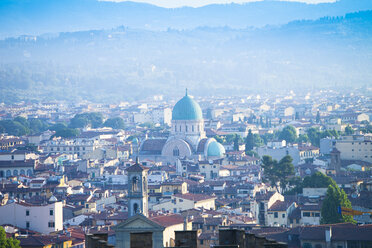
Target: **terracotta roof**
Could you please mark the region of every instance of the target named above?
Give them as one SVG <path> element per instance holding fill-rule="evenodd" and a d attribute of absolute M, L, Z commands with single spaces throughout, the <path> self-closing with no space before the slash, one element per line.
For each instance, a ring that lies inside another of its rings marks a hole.
<path fill-rule="evenodd" d="M 197 201 L 201 201 L 211 199 L 215 199 L 216 197 L 208 195 L 198 194 L 186 193 L 188 194 L 176 194 L 174 195 L 175 197 L 184 199 L 188 200 Z"/>
<path fill-rule="evenodd" d="M 207 138 L 203 138 L 205 139 L 201 139 L 198 144 L 197 151 L 199 153 L 200 153 L 204 152 L 204 148 L 207 141 Z"/>
<path fill-rule="evenodd" d="M 270 191 L 264 194 L 256 194 L 256 200 L 260 201 L 261 199 L 261 201 L 265 200 L 269 200 L 275 193 L 274 191 Z"/>
<path fill-rule="evenodd" d="M 162 226 L 167 227 L 174 225 L 176 225 L 184 223 L 184 219 L 181 215 L 175 214 L 170 215 L 158 216 L 151 218 L 151 220 Z"/>
<path fill-rule="evenodd" d="M 372 225 L 368 225 L 358 226 L 348 223 L 341 223 L 339 224 L 328 225 L 312 226 L 308 226 L 300 228 L 300 234 L 299 238 L 302 240 L 325 240 L 325 230 L 330 227 L 332 228 L 332 241 L 372 241 Z"/>
<path fill-rule="evenodd" d="M 48 235 L 43 235 L 41 236 L 29 236 L 26 238 L 19 238 L 21 247 L 37 247 L 50 245 L 55 244 L 60 244 L 66 241 L 74 239 L 72 237 Z"/>
<path fill-rule="evenodd" d="M 24 160 L 20 161 L 14 160 L 16 161 L 0 161 L 0 167 L 30 167 L 34 168 L 34 167 L 36 164 L 36 160 Z"/>
<path fill-rule="evenodd" d="M 161 152 L 167 140 L 165 139 L 148 139 L 144 141 L 141 147 L 141 153 L 146 153 L 161 154 Z"/>
<path fill-rule="evenodd" d="M 145 170 L 149 170 L 150 169 L 140 164 L 137 163 L 133 165 L 126 169 L 126 171 L 131 172 L 141 172 Z"/>
<path fill-rule="evenodd" d="M 277 200 L 268 210 L 269 211 L 286 211 L 288 208 L 293 202 L 291 201 L 281 201 Z"/>

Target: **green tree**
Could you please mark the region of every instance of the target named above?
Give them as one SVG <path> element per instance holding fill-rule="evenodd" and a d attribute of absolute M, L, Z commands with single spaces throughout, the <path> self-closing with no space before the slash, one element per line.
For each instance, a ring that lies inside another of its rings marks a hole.
<path fill-rule="evenodd" d="M 345 127 L 345 134 L 348 135 L 352 135 L 354 133 L 354 129 L 349 125 Z"/>
<path fill-rule="evenodd" d="M 296 141 L 299 143 L 306 143 L 310 141 L 309 136 L 308 138 L 307 134 L 300 134 Z"/>
<path fill-rule="evenodd" d="M 3 227 L 0 226 L 0 247 L 3 248 L 20 248 L 20 241 L 16 239 L 6 237 L 6 233 Z"/>
<path fill-rule="evenodd" d="M 69 128 L 65 128 L 57 131 L 56 132 L 51 138 L 55 137 L 68 138 L 74 138 L 78 136 L 79 134 L 79 130 L 77 129 Z"/>
<path fill-rule="evenodd" d="M 233 143 L 234 141 L 234 151 L 239 151 L 239 143 L 240 139 L 239 141 L 239 135 L 235 134 L 235 137 Z"/>
<path fill-rule="evenodd" d="M 225 136 L 225 139 L 227 144 L 231 144 L 233 141 L 234 143 L 234 141 L 236 134 L 229 134 Z"/>
<path fill-rule="evenodd" d="M 372 133 L 372 125 L 370 124 L 368 124 L 363 128 L 361 130 L 364 134 L 371 133 Z"/>
<path fill-rule="evenodd" d="M 296 130 L 293 126 L 289 125 L 285 127 L 284 127 L 282 131 L 281 131 L 279 135 L 279 139 L 284 140 L 289 143 L 293 143 L 296 140 L 297 136 Z"/>
<path fill-rule="evenodd" d="M 21 124 L 20 122 L 11 120 L 2 120 L 4 121 L 0 121 L 0 125 L 2 130 L 10 135 L 20 136 L 29 134 L 30 131 L 29 131 L 28 127 Z"/>
<path fill-rule="evenodd" d="M 77 114 L 70 120 L 70 124 L 69 127 L 72 128 L 83 128 L 89 125 L 94 128 L 97 128 L 101 126 L 103 122 L 103 117 L 101 113 L 95 112 L 91 112 L 93 113 L 87 113 Z"/>
<path fill-rule="evenodd" d="M 54 124 L 50 126 L 49 125 L 49 130 L 54 131 L 59 131 L 65 129 L 67 126 L 65 124 L 61 123 L 57 123 L 55 124 Z"/>
<path fill-rule="evenodd" d="M 280 190 L 284 191 L 288 188 L 287 187 L 291 181 L 295 173 L 294 170 L 293 159 L 288 155 L 284 157 L 278 162 L 276 161 L 278 160 L 273 160 L 271 156 L 267 156 L 265 155 L 262 159 L 262 166 L 264 170 L 264 181 L 270 183 L 272 187 L 274 187 L 279 191 L 278 185 L 282 189 Z"/>
<path fill-rule="evenodd" d="M 125 128 L 125 124 L 123 119 L 119 117 L 114 117 L 116 118 L 111 118 L 106 120 L 103 125 L 105 127 L 110 127 L 114 129 L 123 129 Z"/>
<path fill-rule="evenodd" d="M 28 122 L 26 118 L 19 116 L 17 117 L 16 117 L 12 120 L 15 121 L 16 121 L 23 125 L 24 127 L 28 127 Z"/>
<path fill-rule="evenodd" d="M 260 157 L 258 153 L 254 151 L 246 151 L 245 154 L 249 156 L 259 158 Z"/>
<path fill-rule="evenodd" d="M 220 136 L 217 135 L 213 137 L 217 140 L 215 141 L 219 142 L 220 144 L 224 144 L 225 142 L 224 138 Z"/>
<path fill-rule="evenodd" d="M 317 172 L 310 176 L 307 176 L 304 178 L 302 187 L 305 188 L 328 188 L 329 184 L 330 185 L 336 186 L 337 185 L 335 181 L 330 177 L 320 172 Z"/>
<path fill-rule="evenodd" d="M 329 185 L 337 186 L 335 181 L 330 177 L 320 172 L 317 172 L 313 174 L 314 175 L 304 177 L 304 179 L 300 181 L 295 184 L 290 184 L 295 187 L 286 193 L 290 195 L 292 194 L 299 193 L 297 194 L 303 193 L 303 188 L 328 188 Z"/>
<path fill-rule="evenodd" d="M 320 113 L 321 112 L 317 111 L 316 119 L 316 123 L 320 123 Z"/>
<path fill-rule="evenodd" d="M 70 122 L 69 127 L 72 128 L 83 128 L 89 125 L 90 123 L 90 122 L 86 117 L 82 116 L 75 115 L 75 117 L 70 120 Z"/>
<path fill-rule="evenodd" d="M 327 193 L 323 202 L 321 213 L 322 216 L 321 221 L 322 224 L 328 224 L 348 222 L 351 223 L 355 223 L 352 216 L 346 215 L 342 215 L 339 211 L 339 207 L 351 208 L 351 204 L 345 192 L 336 185 L 329 185 L 328 188 Z"/>
<path fill-rule="evenodd" d="M 42 132 L 47 130 L 49 126 L 46 122 L 41 120 L 42 119 L 34 118 L 33 118 L 28 120 L 28 126 L 30 130 L 30 132 L 34 134 L 37 133 Z"/>
<path fill-rule="evenodd" d="M 245 146 L 245 150 L 246 152 L 249 151 L 253 150 L 254 146 L 254 137 L 252 132 L 251 129 L 249 129 L 248 134 L 246 138 Z"/>

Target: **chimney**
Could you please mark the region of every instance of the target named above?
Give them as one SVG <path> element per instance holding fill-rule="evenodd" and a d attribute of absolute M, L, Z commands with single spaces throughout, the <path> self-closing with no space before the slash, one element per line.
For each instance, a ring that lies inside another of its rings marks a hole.
<path fill-rule="evenodd" d="M 325 232 L 325 236 L 326 246 L 327 248 L 331 248 L 332 231 L 332 230 L 331 226 L 327 226 L 329 227 L 326 227 Z"/>

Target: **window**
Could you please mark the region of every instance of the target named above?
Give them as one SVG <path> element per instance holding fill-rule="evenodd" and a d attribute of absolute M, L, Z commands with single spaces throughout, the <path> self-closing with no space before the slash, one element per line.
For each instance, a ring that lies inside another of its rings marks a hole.
<path fill-rule="evenodd" d="M 173 150 L 173 156 L 179 156 L 179 151 L 178 147 L 175 147 Z"/>
<path fill-rule="evenodd" d="M 278 218 L 278 212 L 274 212 L 274 218 Z"/>
<path fill-rule="evenodd" d="M 285 218 L 285 214 L 282 214 L 282 218 Z"/>
<path fill-rule="evenodd" d="M 175 213 L 177 213 L 177 208 L 174 208 L 173 211 Z"/>
<path fill-rule="evenodd" d="M 179 202 L 183 202 L 183 199 L 179 199 Z"/>
<path fill-rule="evenodd" d="M 50 228 L 54 228 L 55 226 L 55 222 L 48 222 L 48 227 Z"/>
<path fill-rule="evenodd" d="M 311 216 L 310 212 L 303 212 L 303 217 L 310 217 Z"/>
<path fill-rule="evenodd" d="M 14 155 L 11 155 L 11 159 L 14 160 Z"/>
<path fill-rule="evenodd" d="M 186 132 L 188 132 L 188 126 L 186 124 Z"/>
<path fill-rule="evenodd" d="M 194 132 L 194 125 L 192 125 L 192 132 Z"/>
<path fill-rule="evenodd" d="M 138 213 L 138 204 L 136 203 L 134 203 L 133 207 L 133 211 L 134 213 Z"/>
<path fill-rule="evenodd" d="M 53 216 L 54 213 L 52 212 L 54 212 L 53 209 L 50 209 L 50 216 Z"/>
<path fill-rule="evenodd" d="M 316 217 L 320 217 L 320 213 L 316 213 L 318 212 L 314 213 L 315 218 Z"/>
<path fill-rule="evenodd" d="M 29 216 L 30 212 L 29 210 L 26 210 L 26 216 Z"/>
<path fill-rule="evenodd" d="M 26 222 L 26 229 L 29 229 L 30 227 L 30 222 Z"/>
<path fill-rule="evenodd" d="M 304 243 L 303 246 L 303 248 L 312 248 L 312 244 L 310 243 Z"/>

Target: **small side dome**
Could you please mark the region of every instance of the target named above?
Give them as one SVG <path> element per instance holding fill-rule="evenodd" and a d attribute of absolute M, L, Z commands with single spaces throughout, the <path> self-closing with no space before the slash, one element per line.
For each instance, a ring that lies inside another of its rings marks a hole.
<path fill-rule="evenodd" d="M 210 157 L 223 157 L 225 154 L 225 149 L 222 144 L 221 144 L 216 141 L 212 141 L 208 146 L 207 156 Z"/>

